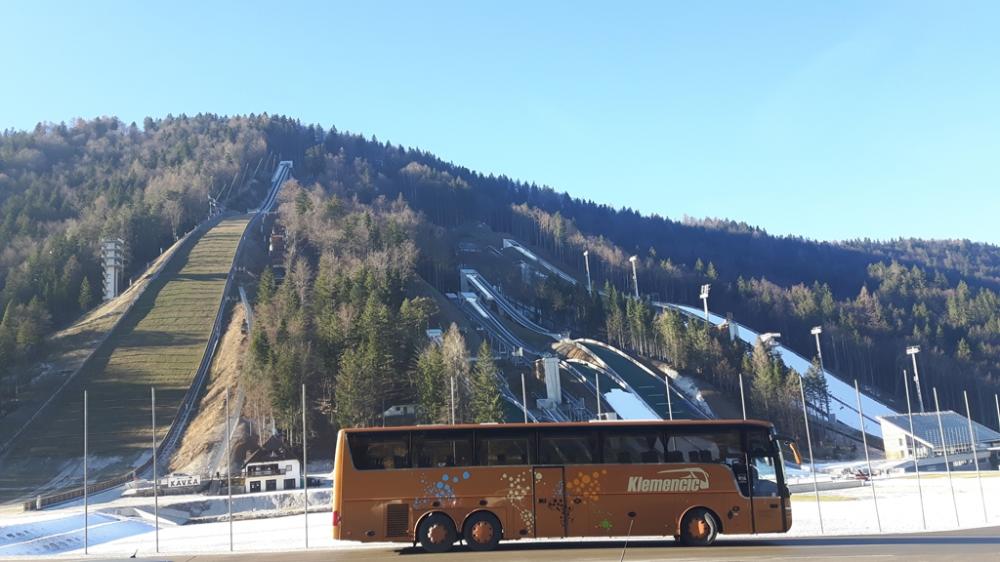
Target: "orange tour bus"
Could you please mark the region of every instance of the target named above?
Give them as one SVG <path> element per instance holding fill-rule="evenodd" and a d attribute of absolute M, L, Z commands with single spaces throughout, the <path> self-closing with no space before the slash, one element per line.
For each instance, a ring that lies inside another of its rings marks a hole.
<path fill-rule="evenodd" d="M 792 524 L 791 506 L 783 470 L 782 443 L 787 443 L 798 458 L 794 442 L 778 436 L 769 422 L 736 420 L 444 425 L 340 430 L 337 438 L 333 494 L 333 538 L 342 540 L 411 542 L 433 552 L 447 551 L 460 539 L 472 550 L 492 550 L 501 539 L 636 536 L 673 536 L 686 545 L 710 545 L 719 533 L 747 534 L 787 532 Z"/>

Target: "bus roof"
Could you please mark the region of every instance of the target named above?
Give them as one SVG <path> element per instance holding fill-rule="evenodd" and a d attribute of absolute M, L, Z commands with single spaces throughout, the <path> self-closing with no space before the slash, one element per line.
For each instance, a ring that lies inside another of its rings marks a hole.
<path fill-rule="evenodd" d="M 402 426 L 363 428 L 348 428 L 340 430 L 349 433 L 443 430 L 453 430 L 474 429 L 481 430 L 563 428 L 590 428 L 611 426 L 616 427 L 688 427 L 695 426 L 712 427 L 725 426 L 729 427 L 742 426 L 771 429 L 774 424 L 762 420 L 721 419 L 717 420 L 643 420 L 639 421 L 629 420 L 570 422 L 503 423 L 471 424 L 437 424 Z"/>

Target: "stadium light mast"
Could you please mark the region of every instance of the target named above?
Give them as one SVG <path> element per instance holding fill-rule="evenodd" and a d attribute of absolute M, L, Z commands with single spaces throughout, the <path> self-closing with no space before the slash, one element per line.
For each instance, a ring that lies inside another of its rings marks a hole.
<path fill-rule="evenodd" d="M 633 278 L 634 294 L 637 300 L 640 298 L 639 293 L 637 278 L 636 262 L 638 261 L 638 257 L 635 254 L 628 259 L 631 263 L 632 267 Z"/>
<path fill-rule="evenodd" d="M 817 356 L 819 361 L 821 372 L 821 376 L 825 377 L 825 370 L 821 348 L 820 335 L 822 332 L 822 326 L 816 326 L 811 329 L 811 334 L 815 336 L 816 347 L 817 349 Z M 824 399 L 824 411 L 828 419 L 830 414 L 828 400 Z"/>
<path fill-rule="evenodd" d="M 909 346 L 906 350 L 907 355 L 911 356 L 914 372 L 914 376 L 913 378 L 916 388 L 918 403 L 921 413 L 925 413 L 924 403 L 923 403 L 921 387 L 919 379 L 919 375 L 917 367 L 916 356 L 920 351 L 920 346 Z"/>
<path fill-rule="evenodd" d="M 583 253 L 585 260 L 585 265 L 587 280 L 587 286 L 588 294 L 592 296 L 592 289 L 591 276 L 589 262 L 589 250 L 585 250 Z"/>
<path fill-rule="evenodd" d="M 704 315 L 706 323 L 710 322 L 709 312 L 708 305 L 708 300 L 711 284 L 702 284 L 700 292 L 700 298 L 703 302 L 704 311 Z"/>

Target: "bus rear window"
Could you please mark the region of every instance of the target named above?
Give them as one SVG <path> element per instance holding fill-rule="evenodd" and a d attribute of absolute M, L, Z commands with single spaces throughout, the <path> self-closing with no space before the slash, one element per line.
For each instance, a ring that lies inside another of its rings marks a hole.
<path fill-rule="evenodd" d="M 380 433 L 352 433 L 347 436 L 352 458 L 355 468 L 362 470 L 390 469 L 399 468 L 410 468 L 410 455 L 409 434 L 404 432 Z"/>

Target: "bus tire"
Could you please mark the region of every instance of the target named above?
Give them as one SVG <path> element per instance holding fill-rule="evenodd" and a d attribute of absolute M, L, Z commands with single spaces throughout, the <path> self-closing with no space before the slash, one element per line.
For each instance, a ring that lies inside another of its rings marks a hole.
<path fill-rule="evenodd" d="M 712 544 L 715 540 L 719 531 L 719 526 L 718 519 L 708 509 L 702 508 L 695 508 L 688 511 L 682 518 L 680 532 L 680 540 L 683 545 L 688 546 L 707 546 Z"/>
<path fill-rule="evenodd" d="M 457 532 L 455 526 L 450 517 L 441 513 L 432 513 L 423 519 L 418 526 L 417 533 L 417 537 L 419 542 L 425 551 L 432 553 L 441 553 L 449 551 L 452 547 L 457 538 Z"/>
<path fill-rule="evenodd" d="M 466 520 L 463 527 L 463 534 L 466 545 L 472 551 L 483 551 L 494 550 L 502 536 L 502 528 L 500 522 L 495 515 L 486 511 L 479 511 L 469 516 Z"/>

